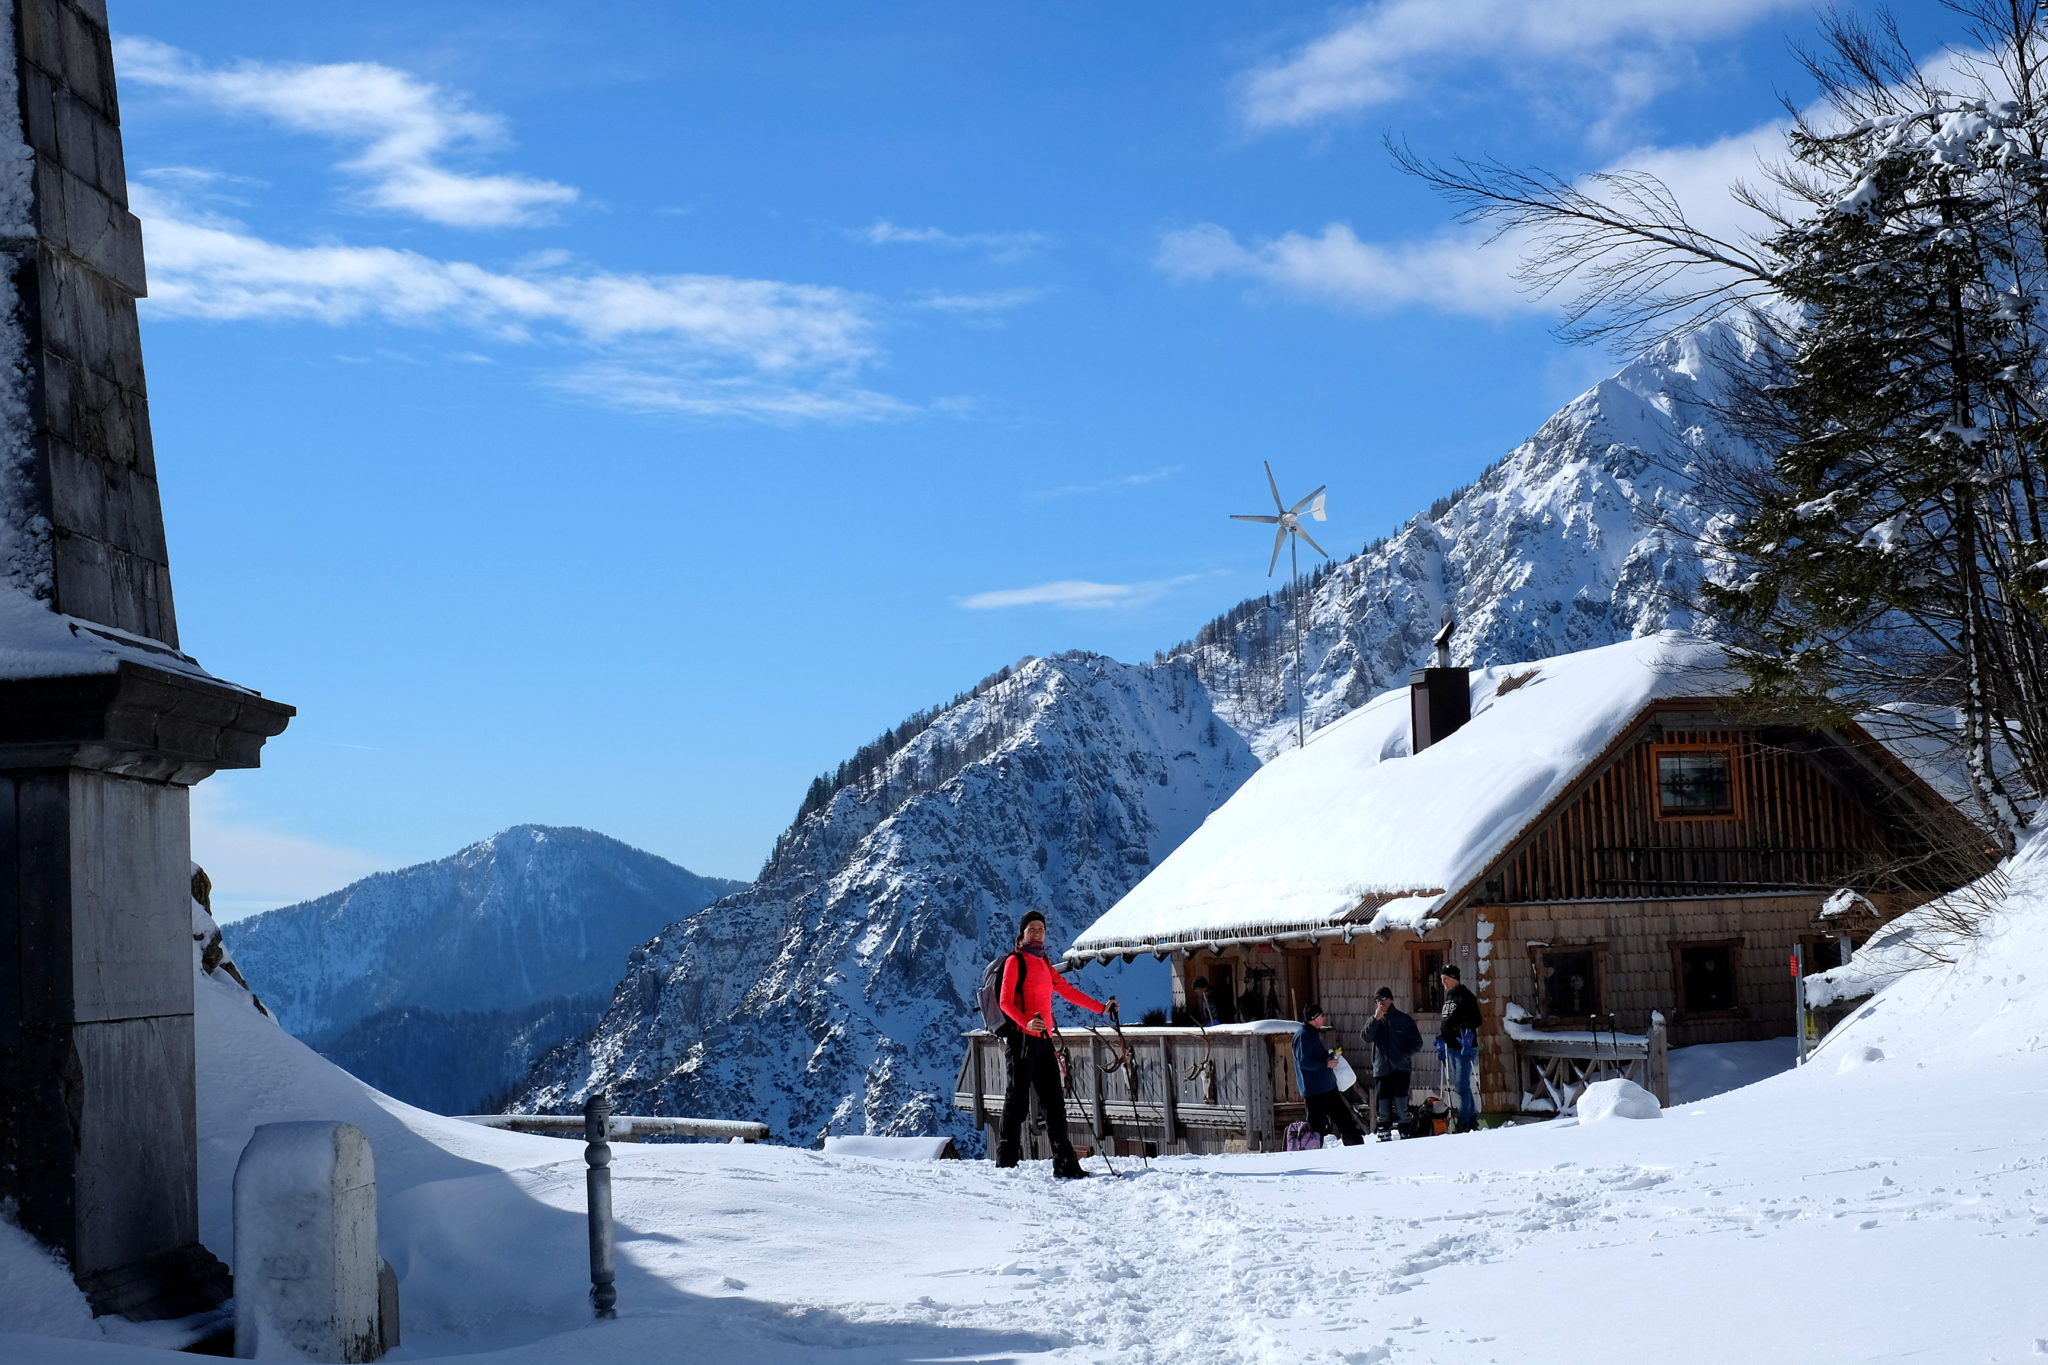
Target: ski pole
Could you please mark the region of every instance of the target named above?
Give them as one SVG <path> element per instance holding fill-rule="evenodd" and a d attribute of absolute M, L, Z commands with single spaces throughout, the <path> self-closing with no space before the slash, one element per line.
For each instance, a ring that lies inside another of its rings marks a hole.
<path fill-rule="evenodd" d="M 1134 1055 L 1121 1029 L 1120 1020 L 1120 1011 L 1112 1007 L 1107 1012 L 1118 1040 L 1129 1075 L 1130 1095 L 1133 1112 L 1134 1127 L 1138 1132 L 1139 1155 L 1144 1169 L 1149 1170 L 1149 1163 L 1142 1134 L 1142 1119 L 1139 1108 L 1138 1096 L 1139 1078 Z M 1173 1084 L 1172 1079 L 1169 1075 L 1165 1080 L 1165 1084 Z"/>
<path fill-rule="evenodd" d="M 1098 1063 L 1094 1083 L 1099 1087 L 1106 1085 L 1105 1076 L 1123 1066 L 1122 1056 L 1117 1056 L 1107 1063 Z M 1111 1162 L 1106 1145 L 1102 1150 L 1105 1163 L 1112 1176 L 1120 1175 Z M 1102 1042 L 1099 1030 L 1088 1025 L 1088 1031 L 1099 1046 Z M 1097 1140 L 1102 1141 L 1113 1142 L 1113 1126 Z M 1106 1104 L 1105 1100 L 1104 1115 L 1108 1124 Z M 1102 1092 L 1098 1090 L 1097 1099 L 1101 1098 Z"/>

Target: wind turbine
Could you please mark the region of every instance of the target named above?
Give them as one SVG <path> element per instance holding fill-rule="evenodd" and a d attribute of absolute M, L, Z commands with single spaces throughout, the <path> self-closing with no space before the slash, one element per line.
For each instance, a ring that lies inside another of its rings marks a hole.
<path fill-rule="evenodd" d="M 1268 571 L 1269 578 L 1276 568 L 1278 555 L 1284 543 L 1290 552 L 1290 578 L 1294 591 L 1295 670 L 1298 702 L 1297 727 L 1298 748 L 1305 745 L 1305 686 L 1303 681 L 1302 606 L 1298 567 L 1298 543 L 1304 541 L 1323 558 L 1331 558 L 1305 529 L 1301 520 L 1304 513 L 1318 522 L 1327 520 L 1324 484 L 1289 507 L 1282 499 L 1268 461 L 1262 461 L 1276 508 L 1276 515 L 1231 514 L 1231 519 L 1276 525 L 1276 534 Z"/>

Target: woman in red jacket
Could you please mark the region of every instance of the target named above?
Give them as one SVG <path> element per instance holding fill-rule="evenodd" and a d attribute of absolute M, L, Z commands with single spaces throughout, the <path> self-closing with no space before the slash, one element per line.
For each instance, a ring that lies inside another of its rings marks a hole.
<path fill-rule="evenodd" d="M 1080 1165 L 1068 1135 L 1063 1088 L 1055 1049 L 1052 998 L 1055 993 L 1098 1014 L 1117 1012 L 1115 997 L 1100 1003 L 1067 982 L 1048 959 L 1045 948 L 1045 915 L 1034 909 L 1024 915 L 1013 952 L 1005 963 L 1001 985 L 1001 1005 L 1013 1028 L 1006 1037 L 1009 1070 L 996 1163 L 1002 1169 L 1019 1164 L 1021 1129 L 1028 1111 L 1030 1091 L 1036 1089 L 1054 1154 L 1054 1174 L 1060 1178 L 1082 1178 L 1087 1174 Z"/>

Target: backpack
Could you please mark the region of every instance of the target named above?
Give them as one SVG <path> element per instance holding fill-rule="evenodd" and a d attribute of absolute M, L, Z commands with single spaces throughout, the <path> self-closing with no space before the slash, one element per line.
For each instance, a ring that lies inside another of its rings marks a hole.
<path fill-rule="evenodd" d="M 1002 978 L 1006 962 L 1017 953 L 1012 951 L 992 960 L 985 966 L 979 992 L 979 1005 L 984 1028 L 997 1037 L 1007 1041 L 1021 1032 L 1014 1021 L 1002 1010 L 1000 998 Z M 1023 978 L 1023 968 L 1020 960 L 1016 991 L 1021 1005 Z"/>
<path fill-rule="evenodd" d="M 1293 1121 L 1284 1130 L 1285 1151 L 1293 1151 L 1320 1150 L 1324 1144 L 1322 1138 L 1306 1121 Z"/>

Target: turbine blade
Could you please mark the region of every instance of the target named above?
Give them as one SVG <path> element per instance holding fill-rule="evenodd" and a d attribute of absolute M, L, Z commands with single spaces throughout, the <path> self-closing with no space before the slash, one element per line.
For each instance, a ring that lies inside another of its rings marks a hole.
<path fill-rule="evenodd" d="M 1287 509 L 1277 489 L 1277 485 L 1270 467 L 1270 462 L 1262 461 L 1277 510 L 1284 513 Z"/>
<path fill-rule="evenodd" d="M 1280 518 L 1276 516 L 1241 514 L 1230 514 L 1230 519 L 1243 520 L 1270 524 L 1278 522 Z"/>
<path fill-rule="evenodd" d="M 1319 493 L 1311 510 L 1311 516 L 1318 522 L 1327 522 L 1326 499 Z"/>
<path fill-rule="evenodd" d="M 1268 576 L 1272 576 L 1277 563 L 1278 556 L 1287 539 L 1289 532 L 1287 527 L 1283 525 L 1277 529 L 1271 560 L 1269 564 Z"/>
<path fill-rule="evenodd" d="M 1294 533 L 1298 535 L 1320 554 L 1326 558 L 1331 557 L 1313 539 L 1308 533 L 1297 524 L 1293 529 Z"/>
<path fill-rule="evenodd" d="M 1323 495 L 1327 485 L 1318 487 L 1287 510 L 1293 513 L 1299 513 L 1306 507 Z"/>

